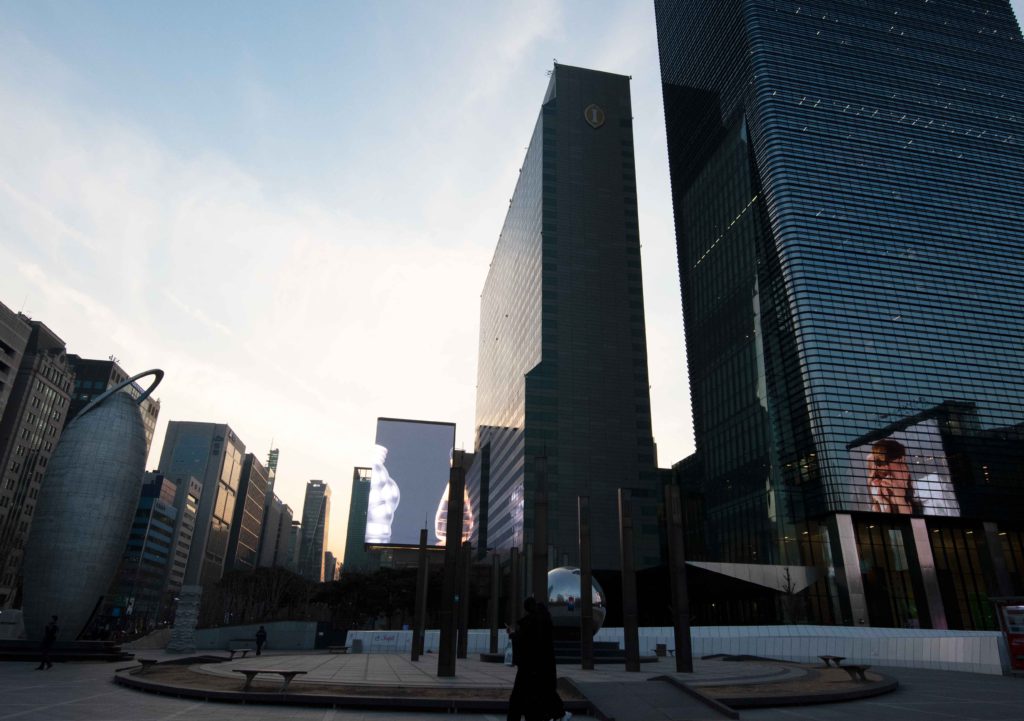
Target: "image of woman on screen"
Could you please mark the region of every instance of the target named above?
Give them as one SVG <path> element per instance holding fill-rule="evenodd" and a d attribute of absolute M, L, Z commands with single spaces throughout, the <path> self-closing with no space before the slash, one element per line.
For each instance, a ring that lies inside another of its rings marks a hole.
<path fill-rule="evenodd" d="M 891 439 L 884 439 L 873 443 L 868 459 L 868 486 L 871 497 L 871 510 L 875 512 L 909 514 L 913 513 L 912 502 L 913 494 L 910 471 L 907 464 L 905 447 L 900 443 Z"/>

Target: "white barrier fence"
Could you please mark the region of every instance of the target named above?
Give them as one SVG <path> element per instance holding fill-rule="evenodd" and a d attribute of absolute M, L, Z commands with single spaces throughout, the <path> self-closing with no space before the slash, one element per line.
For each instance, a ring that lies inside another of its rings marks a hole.
<path fill-rule="evenodd" d="M 992 631 L 959 631 L 796 625 L 773 626 L 704 626 L 691 628 L 691 638 L 694 658 L 716 654 L 748 655 L 802 662 L 818 662 L 821 655 L 843 656 L 850 663 L 959 671 L 1000 675 L 1008 669 L 1008 657 L 1001 633 Z M 347 643 L 350 647 L 361 645 L 364 653 L 409 653 L 411 649 L 412 631 L 349 631 Z M 656 644 L 664 644 L 674 651 L 674 636 L 672 627 L 652 628 L 640 628 L 640 651 L 642 655 L 653 655 Z M 471 629 L 468 641 L 468 654 L 489 651 L 489 629 Z M 599 641 L 617 642 L 622 647 L 623 633 L 621 628 L 602 628 L 594 638 Z M 427 630 L 425 640 L 425 650 L 436 654 L 439 642 L 439 630 Z M 508 639 L 502 629 L 499 633 L 499 651 L 503 650 Z"/>

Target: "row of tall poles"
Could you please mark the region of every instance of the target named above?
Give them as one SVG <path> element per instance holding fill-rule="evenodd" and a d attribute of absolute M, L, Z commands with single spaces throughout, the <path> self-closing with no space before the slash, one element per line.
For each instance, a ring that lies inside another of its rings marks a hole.
<path fill-rule="evenodd" d="M 454 677 L 457 658 L 466 658 L 468 642 L 468 606 L 470 570 L 472 563 L 471 544 L 462 542 L 465 483 L 465 470 L 462 452 L 455 452 L 449 482 L 437 676 Z M 675 648 L 676 671 L 692 672 L 692 654 L 686 581 L 682 507 L 678 487 L 669 485 L 664 488 L 665 515 Z M 638 602 L 633 544 L 633 519 L 631 491 L 620 487 L 618 495 L 624 646 L 627 671 L 640 671 Z M 590 508 L 588 496 L 577 496 L 581 591 L 579 600 L 581 619 L 580 636 L 582 669 L 590 670 L 594 668 Z M 537 489 L 534 495 L 534 537 L 532 546 L 530 575 L 534 594 L 546 594 L 548 563 L 548 537 L 547 459 L 542 456 L 535 459 Z M 411 660 L 417 661 L 424 652 L 428 574 L 427 529 L 421 529 L 420 536 Z M 488 613 L 490 620 L 489 652 L 497 653 L 501 563 L 496 554 L 492 560 L 490 597 Z M 521 568 L 519 548 L 510 551 L 509 618 L 516 618 L 519 611 Z"/>

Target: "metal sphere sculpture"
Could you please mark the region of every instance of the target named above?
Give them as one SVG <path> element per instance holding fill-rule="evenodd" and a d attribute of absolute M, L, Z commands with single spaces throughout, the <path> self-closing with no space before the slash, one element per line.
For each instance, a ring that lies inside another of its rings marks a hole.
<path fill-rule="evenodd" d="M 578 567 L 557 567 L 548 572 L 548 604 L 554 627 L 579 628 L 581 621 L 579 600 L 581 596 L 581 573 Z M 596 634 L 603 624 L 606 616 L 606 595 L 596 579 L 592 579 L 593 631 Z"/>
<path fill-rule="evenodd" d="M 25 549 L 23 613 L 27 638 L 42 638 L 44 627 L 52 615 L 59 615 L 60 640 L 75 640 L 86 626 L 110 587 L 126 545 L 141 491 L 146 458 L 146 441 L 140 403 L 151 394 L 163 377 L 163 371 L 154 369 L 140 374 L 106 391 L 79 412 L 63 431 L 45 473 Z M 149 374 L 155 376 L 153 384 L 136 399 L 120 390 Z"/>

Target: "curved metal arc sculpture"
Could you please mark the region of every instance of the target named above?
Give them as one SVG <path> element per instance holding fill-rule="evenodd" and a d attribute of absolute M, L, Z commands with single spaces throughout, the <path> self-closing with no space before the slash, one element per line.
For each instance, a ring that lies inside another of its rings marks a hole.
<path fill-rule="evenodd" d="M 78 419 L 101 404 L 102 402 L 115 393 L 132 384 L 139 379 L 152 375 L 156 378 L 149 387 L 134 401 L 140 406 L 144 400 L 150 396 L 163 379 L 164 373 L 161 369 L 150 369 L 127 379 L 114 387 L 108 389 L 103 393 L 95 398 L 80 411 L 73 420 Z"/>

